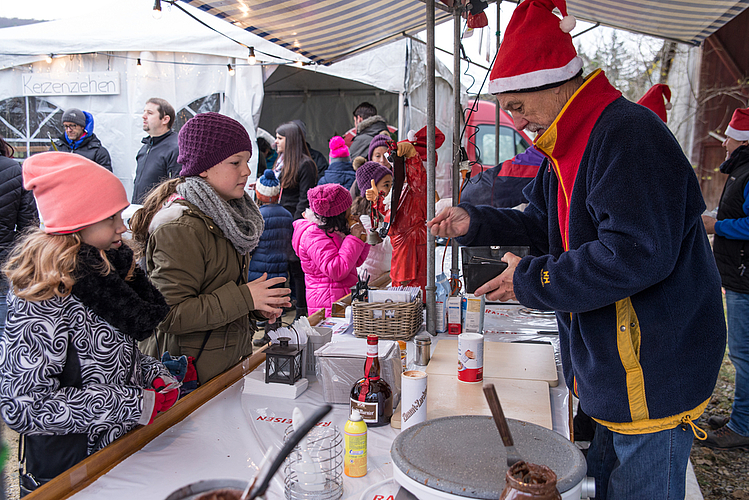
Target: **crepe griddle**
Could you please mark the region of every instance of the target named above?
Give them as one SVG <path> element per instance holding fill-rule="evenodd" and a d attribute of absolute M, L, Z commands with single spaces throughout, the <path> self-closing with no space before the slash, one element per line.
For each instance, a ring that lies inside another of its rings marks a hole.
<path fill-rule="evenodd" d="M 473 498 L 496 500 L 504 489 L 507 466 L 506 449 L 491 417 L 475 415 L 471 416 L 452 416 L 431 420 L 415 425 L 404 431 L 394 440 L 390 451 L 394 466 L 411 479 L 421 484 L 446 493 Z M 557 475 L 557 489 L 561 494 L 577 485 L 585 476 L 587 468 L 585 458 L 573 443 L 555 432 L 534 424 L 513 419 L 507 419 L 517 450 L 526 462 L 545 465 L 552 469 Z"/>

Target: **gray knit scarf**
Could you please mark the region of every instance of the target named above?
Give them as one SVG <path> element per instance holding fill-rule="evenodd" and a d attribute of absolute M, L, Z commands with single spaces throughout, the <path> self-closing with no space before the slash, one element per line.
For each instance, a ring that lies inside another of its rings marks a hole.
<path fill-rule="evenodd" d="M 248 253 L 255 249 L 264 230 L 264 220 L 257 206 L 245 191 L 242 198 L 227 201 L 223 200 L 207 181 L 198 176 L 190 176 L 185 178 L 185 182 L 178 185 L 176 189 L 178 193 L 212 219 L 239 253 L 243 255 Z"/>

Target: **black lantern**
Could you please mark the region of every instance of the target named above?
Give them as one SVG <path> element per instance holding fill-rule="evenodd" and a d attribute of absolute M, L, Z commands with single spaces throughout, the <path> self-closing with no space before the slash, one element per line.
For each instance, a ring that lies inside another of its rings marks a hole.
<path fill-rule="evenodd" d="M 278 337 L 280 344 L 273 344 L 265 351 L 266 355 L 266 362 L 265 383 L 273 382 L 293 385 L 302 378 L 303 356 L 303 350 L 298 347 L 289 347 L 290 338 L 286 337 Z"/>

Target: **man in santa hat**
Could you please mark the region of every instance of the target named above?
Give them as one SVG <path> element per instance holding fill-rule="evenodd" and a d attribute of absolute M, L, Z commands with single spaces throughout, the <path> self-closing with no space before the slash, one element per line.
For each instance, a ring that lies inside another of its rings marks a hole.
<path fill-rule="evenodd" d="M 749 108 L 735 110 L 726 132 L 726 138 L 722 145 L 727 150 L 726 160 L 720 165 L 720 171 L 728 176 L 718 207 L 717 220 L 707 215 L 702 216 L 706 231 L 710 234 L 715 234 L 713 250 L 725 292 L 727 312 L 729 356 L 736 369 L 734 401 L 730 417 L 713 415 L 706 422 L 716 430 L 708 432 L 708 437 L 702 444 L 716 449 L 749 448 L 749 268 L 749 190 Z"/>
<path fill-rule="evenodd" d="M 523 191 L 529 202 L 525 212 L 464 204 L 445 210 L 427 224 L 434 235 L 457 238 L 464 245 L 530 245 L 532 255 L 522 258 L 506 253 L 507 270 L 475 291 L 491 300 L 517 300 L 526 307 L 556 311 L 565 382 L 579 399 L 581 408 L 599 424 L 587 455 L 588 473 L 596 479 L 596 499 L 615 498 L 661 499 L 684 498 L 686 469 L 694 435 L 705 435 L 695 424 L 711 397 L 725 349 L 725 332 L 719 276 L 701 219 L 705 206 L 697 179 L 687 158 L 662 120 L 646 108 L 623 98 L 599 69 L 584 78 L 569 32 L 575 26 L 563 0 L 525 0 L 515 9 L 490 76 L 489 90 L 496 95 L 502 108 L 510 112 L 517 128 L 542 132 L 533 143 L 546 157 L 533 182 Z M 551 11 L 559 7 L 563 20 Z"/>

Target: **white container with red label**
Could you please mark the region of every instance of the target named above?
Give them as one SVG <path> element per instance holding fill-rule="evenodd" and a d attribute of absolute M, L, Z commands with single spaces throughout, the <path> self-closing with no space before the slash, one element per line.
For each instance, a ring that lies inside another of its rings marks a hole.
<path fill-rule="evenodd" d="M 458 337 L 458 380 L 462 382 L 471 383 L 479 383 L 483 381 L 484 338 L 483 335 L 476 333 L 461 333 Z"/>

